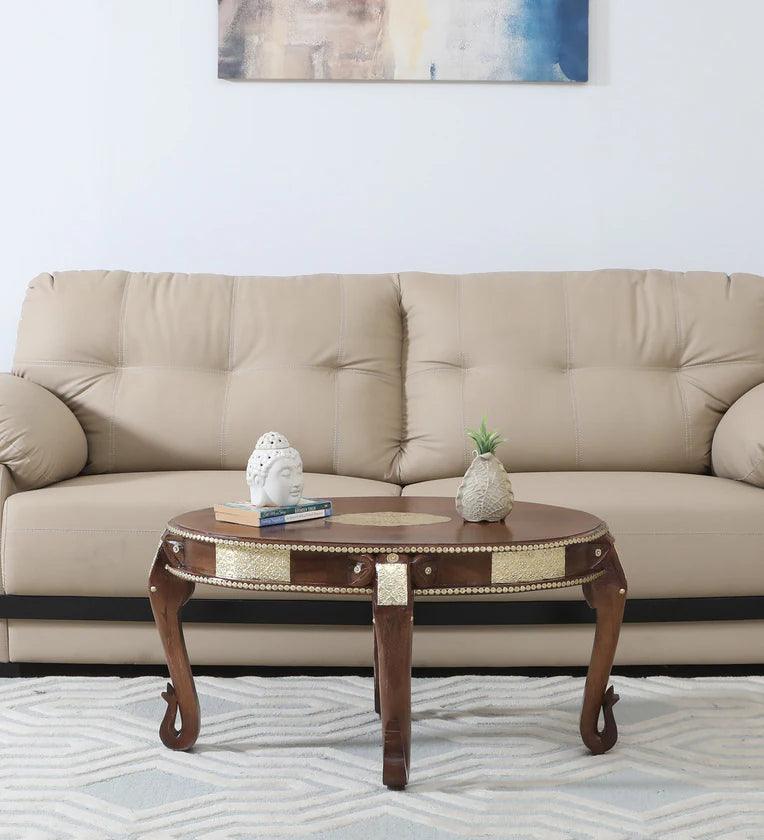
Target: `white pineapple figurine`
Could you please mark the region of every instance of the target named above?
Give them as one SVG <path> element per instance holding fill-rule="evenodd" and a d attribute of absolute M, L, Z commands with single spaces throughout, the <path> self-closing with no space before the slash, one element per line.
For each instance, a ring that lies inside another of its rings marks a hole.
<path fill-rule="evenodd" d="M 513 504 L 513 495 L 509 477 L 501 461 L 496 457 L 495 452 L 498 446 L 505 441 L 499 433 L 488 431 L 485 417 L 478 429 L 469 429 L 465 432 L 475 442 L 474 459 L 466 472 L 457 492 L 456 501 L 457 512 L 466 520 L 473 522 L 487 521 L 492 522 L 503 520 L 511 511 Z"/>

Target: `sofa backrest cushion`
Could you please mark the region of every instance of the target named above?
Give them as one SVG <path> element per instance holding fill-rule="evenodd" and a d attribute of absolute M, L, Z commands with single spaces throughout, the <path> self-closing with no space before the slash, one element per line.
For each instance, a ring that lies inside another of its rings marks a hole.
<path fill-rule="evenodd" d="M 20 322 L 14 371 L 56 393 L 74 412 L 88 436 L 88 472 L 182 469 L 243 469 L 257 436 L 270 428 L 283 432 L 302 453 L 306 470 L 410 483 L 463 473 L 473 449 L 463 431 L 484 417 L 510 439 L 498 455 L 514 471 L 627 469 L 708 472 L 712 437 L 721 416 L 738 397 L 764 380 L 764 278 L 748 275 L 623 271 L 457 275 L 418 274 L 266 278 L 92 271 L 40 275 L 29 287 Z"/>
<path fill-rule="evenodd" d="M 181 469 L 243 469 L 259 434 L 272 429 L 283 432 L 301 452 L 306 471 L 346 474 L 382 480 L 390 476 L 401 441 L 401 326 L 398 284 L 395 275 L 268 278 L 88 271 L 41 275 L 31 283 L 23 307 L 13 372 L 35 381 L 56 394 L 72 409 L 85 430 L 89 449 L 87 473 Z"/>
<path fill-rule="evenodd" d="M 461 474 L 471 459 L 472 444 L 464 435 L 465 426 L 476 426 L 485 415 L 490 427 L 498 427 L 509 441 L 497 452 L 509 469 L 517 471 L 570 470 L 645 470 L 699 473 L 709 470 L 712 436 L 722 414 L 739 396 L 764 380 L 764 278 L 748 275 L 616 270 L 574 273 L 504 273 L 454 276 L 414 273 L 400 274 L 406 350 L 404 362 L 406 419 L 398 474 L 403 484 Z"/>

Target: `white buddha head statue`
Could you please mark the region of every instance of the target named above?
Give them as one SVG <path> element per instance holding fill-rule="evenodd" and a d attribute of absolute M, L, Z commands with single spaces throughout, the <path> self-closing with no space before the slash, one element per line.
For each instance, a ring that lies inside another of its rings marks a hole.
<path fill-rule="evenodd" d="M 281 506 L 297 504 L 302 499 L 303 483 L 303 470 L 302 461 L 298 451 L 291 447 L 286 437 L 276 432 L 267 432 L 258 439 L 255 449 L 249 459 L 246 472 L 246 479 L 250 489 L 251 503 L 256 506 Z"/>

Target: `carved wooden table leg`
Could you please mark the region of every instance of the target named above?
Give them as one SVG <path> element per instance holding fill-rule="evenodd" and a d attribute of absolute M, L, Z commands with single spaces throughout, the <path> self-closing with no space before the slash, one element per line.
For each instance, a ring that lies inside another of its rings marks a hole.
<path fill-rule="evenodd" d="M 374 626 L 377 654 L 377 667 L 384 747 L 383 762 L 383 783 L 390 789 L 403 789 L 407 785 L 410 763 L 411 733 L 411 665 L 413 626 L 413 600 L 409 565 L 404 562 L 377 562 L 376 567 L 373 602 Z"/>
<path fill-rule="evenodd" d="M 171 680 L 162 696 L 168 705 L 159 730 L 160 738 L 166 747 L 176 750 L 187 750 L 196 742 L 200 728 L 200 714 L 199 703 L 184 638 L 179 611 L 191 596 L 196 585 L 173 575 L 165 569 L 164 543 L 153 565 L 150 575 L 150 600 L 156 624 L 164 649 Z M 176 730 L 175 723 L 178 712 L 180 713 L 181 728 Z"/>
<path fill-rule="evenodd" d="M 379 716 L 380 712 L 379 674 L 377 640 L 376 633 L 375 631 L 373 634 L 373 662 L 374 684 L 374 707 L 375 711 Z"/>
<path fill-rule="evenodd" d="M 583 591 L 588 604 L 597 611 L 595 635 L 591 658 L 586 680 L 580 723 L 580 732 L 585 745 L 595 754 L 602 754 L 612 748 L 617 741 L 618 733 L 612 708 L 619 698 L 612 687 L 607 687 L 616 650 L 626 601 L 627 583 L 611 537 L 605 541 L 591 545 L 590 550 L 602 555 L 601 567 L 606 573 L 596 580 L 583 586 Z M 599 730 L 600 710 L 604 719 L 604 728 Z"/>

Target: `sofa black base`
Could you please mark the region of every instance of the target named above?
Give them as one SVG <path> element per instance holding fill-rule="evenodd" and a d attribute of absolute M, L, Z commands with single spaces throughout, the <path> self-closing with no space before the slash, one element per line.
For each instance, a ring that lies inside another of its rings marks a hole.
<path fill-rule="evenodd" d="M 123 665 L 40 663 L 0 663 L 0 678 L 30 678 L 50 676 L 89 676 L 100 677 L 115 676 L 125 678 L 143 676 L 154 676 L 167 680 L 167 668 L 161 665 Z M 614 666 L 612 674 L 631 677 L 664 676 L 683 678 L 730 676 L 764 676 L 764 662 L 759 664 Z M 194 666 L 194 675 L 199 676 L 232 677 L 247 676 L 273 677 L 288 676 L 373 676 L 372 668 L 299 667 L 230 666 Z M 511 667 L 507 668 L 413 668 L 413 677 L 445 677 L 459 675 L 496 675 L 541 677 L 567 675 L 582 677 L 586 675 L 586 667 L 553 667 L 544 668 Z"/>
<path fill-rule="evenodd" d="M 316 625 L 362 626 L 371 624 L 371 604 L 365 601 L 241 600 L 193 599 L 183 610 L 184 622 L 225 624 Z M 596 614 L 582 601 L 546 601 L 472 602 L 415 602 L 415 624 L 434 626 L 484 626 L 550 624 L 591 624 Z M 32 596 L 0 595 L 0 619 L 124 621 L 152 622 L 152 615 L 148 598 L 62 596 Z M 634 599 L 627 601 L 624 621 L 631 623 L 764 620 L 764 596 L 694 598 Z"/>
<path fill-rule="evenodd" d="M 184 609 L 184 621 L 189 623 L 236 624 L 368 626 L 371 621 L 371 605 L 364 601 L 252 600 L 192 599 Z M 415 604 L 415 622 L 421 626 L 472 626 L 592 624 L 596 614 L 582 601 L 444 602 L 421 601 Z M 148 598 L 0 595 L 0 620 L 153 622 Z M 707 622 L 764 620 L 764 596 L 664 599 L 632 599 L 627 602 L 625 623 Z M 0 677 L 59 675 L 167 675 L 163 665 L 103 665 L 44 663 L 0 663 Z M 638 676 L 661 674 L 677 676 L 732 675 L 764 674 L 764 661 L 760 664 L 678 665 L 617 666 L 615 673 Z M 367 668 L 240 666 L 208 666 L 195 668 L 196 673 L 222 676 L 255 675 L 272 676 L 302 674 L 368 674 Z M 570 667 L 479 668 L 415 669 L 415 673 L 431 676 L 465 673 L 545 675 L 558 674 L 585 674 L 585 668 Z"/>

